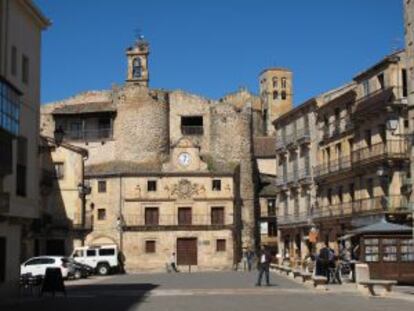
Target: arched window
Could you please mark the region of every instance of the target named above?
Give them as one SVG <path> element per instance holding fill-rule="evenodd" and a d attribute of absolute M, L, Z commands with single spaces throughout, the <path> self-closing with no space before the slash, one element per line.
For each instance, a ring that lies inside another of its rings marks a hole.
<path fill-rule="evenodd" d="M 286 91 L 282 91 L 281 94 L 281 99 L 284 100 L 288 97 L 287 96 Z"/>
<path fill-rule="evenodd" d="M 140 58 L 135 58 L 133 61 L 132 68 L 132 72 L 133 78 L 140 78 L 142 75 L 142 67 Z"/>
<path fill-rule="evenodd" d="M 287 86 L 287 79 L 286 78 L 282 78 L 281 81 L 281 86 L 284 90 Z"/>
<path fill-rule="evenodd" d="M 278 91 L 273 91 L 273 99 L 277 99 L 278 97 Z"/>
<path fill-rule="evenodd" d="M 277 88 L 278 86 L 278 79 L 279 78 L 275 77 L 272 79 L 273 83 L 273 88 Z"/>

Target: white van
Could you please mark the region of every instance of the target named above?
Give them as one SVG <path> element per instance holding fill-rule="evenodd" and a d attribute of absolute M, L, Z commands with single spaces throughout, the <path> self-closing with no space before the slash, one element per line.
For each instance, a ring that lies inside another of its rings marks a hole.
<path fill-rule="evenodd" d="M 96 272 L 100 275 L 106 275 L 113 271 L 119 270 L 118 256 L 119 252 L 117 247 L 114 243 L 113 245 L 89 246 L 76 247 L 73 252 L 71 256 L 74 260 L 80 263 L 85 264 L 94 268 Z"/>

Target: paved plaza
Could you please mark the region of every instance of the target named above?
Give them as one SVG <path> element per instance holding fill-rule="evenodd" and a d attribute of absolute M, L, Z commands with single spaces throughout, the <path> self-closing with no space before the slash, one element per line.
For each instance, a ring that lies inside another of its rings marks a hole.
<path fill-rule="evenodd" d="M 1 311 L 12 310 L 17 311 L 21 310 L 42 311 L 54 310 L 63 311 L 67 310 L 86 311 L 97 310 L 101 311 L 112 310 L 120 311 L 185 310 L 229 310 L 286 310 L 290 311 L 301 310 L 332 310 L 333 306 L 336 311 L 347 311 L 357 308 L 364 311 L 375 310 L 388 310 L 411 311 L 414 300 L 377 297 L 367 297 L 354 290 L 346 290 L 350 287 L 331 287 L 327 290 L 314 289 L 284 276 L 272 273 L 271 278 L 272 286 L 255 287 L 256 273 L 230 272 L 204 272 L 206 273 L 148 274 L 122 275 L 103 277 L 96 277 L 85 280 L 67 282 L 67 298 L 59 294 L 54 298 L 47 295 L 41 298 L 25 297 L 18 302 L 11 302 L 7 304 L 0 304 Z"/>

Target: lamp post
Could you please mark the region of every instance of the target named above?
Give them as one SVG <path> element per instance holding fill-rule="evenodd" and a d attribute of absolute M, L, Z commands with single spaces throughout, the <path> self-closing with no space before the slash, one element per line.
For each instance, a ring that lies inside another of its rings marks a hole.
<path fill-rule="evenodd" d="M 387 129 L 391 131 L 392 134 L 398 137 L 402 137 L 408 145 L 408 149 L 410 153 L 409 155 L 410 165 L 409 173 L 411 178 L 414 176 L 414 154 L 413 145 L 414 133 L 396 133 L 400 125 L 399 118 L 397 114 L 393 114 L 386 120 L 386 125 Z M 414 228 L 414 215 L 413 192 L 413 184 L 411 179 L 410 197 L 409 199 L 408 206 L 411 210 L 412 214 L 413 228 Z M 414 237 L 414 229 L 413 230 L 413 239 Z"/>

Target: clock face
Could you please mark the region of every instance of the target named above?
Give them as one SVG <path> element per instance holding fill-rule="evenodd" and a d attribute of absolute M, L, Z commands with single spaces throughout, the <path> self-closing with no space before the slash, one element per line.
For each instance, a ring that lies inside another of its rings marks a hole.
<path fill-rule="evenodd" d="M 188 166 L 190 164 L 191 158 L 190 154 L 186 153 L 181 153 L 178 158 L 180 164 L 184 166 Z"/>

